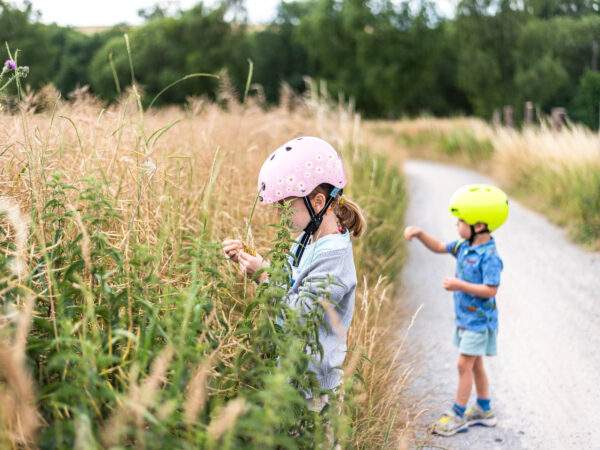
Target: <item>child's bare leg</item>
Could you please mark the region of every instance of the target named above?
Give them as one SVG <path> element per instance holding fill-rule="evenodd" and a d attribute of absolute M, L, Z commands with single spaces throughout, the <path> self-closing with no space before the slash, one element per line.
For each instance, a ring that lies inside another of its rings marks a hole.
<path fill-rule="evenodd" d="M 489 390 L 489 384 L 486 372 L 484 367 L 483 360 L 483 356 L 477 356 L 474 362 L 473 368 L 474 380 L 476 388 L 477 393 L 477 397 L 481 399 L 490 399 Z"/>
<path fill-rule="evenodd" d="M 457 404 L 463 406 L 467 404 L 471 393 L 473 382 L 473 369 L 475 361 L 477 357 L 468 355 L 461 354 L 459 357 L 457 366 L 459 375 L 459 380 L 456 401 Z"/>

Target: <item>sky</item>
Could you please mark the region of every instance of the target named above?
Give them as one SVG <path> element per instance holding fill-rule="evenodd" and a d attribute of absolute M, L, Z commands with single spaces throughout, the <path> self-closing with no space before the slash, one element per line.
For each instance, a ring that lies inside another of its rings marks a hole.
<path fill-rule="evenodd" d="M 199 0 L 80 0 L 76 1 L 70 0 L 32 0 L 33 7 L 42 13 L 42 22 L 81 27 L 94 26 L 108 26 L 124 22 L 131 24 L 137 24 L 142 22 L 137 13 L 139 9 L 149 8 L 158 3 L 175 8 L 179 7 L 186 9 L 194 5 Z M 247 0 L 246 3 L 250 21 L 254 23 L 264 23 L 269 21 L 274 17 L 279 0 Z M 435 0 L 441 14 L 448 15 L 453 10 L 453 6 L 457 0 Z M 205 0 L 205 4 L 215 4 L 218 0 Z"/>

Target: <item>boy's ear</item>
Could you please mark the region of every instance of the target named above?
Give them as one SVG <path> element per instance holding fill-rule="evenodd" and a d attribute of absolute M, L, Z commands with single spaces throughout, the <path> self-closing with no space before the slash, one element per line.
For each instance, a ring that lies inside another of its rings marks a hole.
<path fill-rule="evenodd" d="M 476 232 L 480 232 L 484 231 L 487 227 L 488 226 L 484 223 L 478 222 L 480 223 L 475 224 L 475 226 L 474 227 Z"/>

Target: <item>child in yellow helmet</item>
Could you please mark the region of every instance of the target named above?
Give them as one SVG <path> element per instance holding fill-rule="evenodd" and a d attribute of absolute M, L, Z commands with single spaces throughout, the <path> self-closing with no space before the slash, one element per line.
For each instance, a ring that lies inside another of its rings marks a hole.
<path fill-rule="evenodd" d="M 496 356 L 496 342 L 498 319 L 495 297 L 500 283 L 500 274 L 503 268 L 503 263 L 499 256 L 491 233 L 500 227 L 508 218 L 508 200 L 506 194 L 494 186 L 479 184 L 465 186 L 456 191 L 450 201 L 450 212 L 458 218 L 457 229 L 460 239 L 446 244 L 441 242 L 418 227 L 410 226 L 405 229 L 404 236 L 409 241 L 416 237 L 431 251 L 437 253 L 449 253 L 457 259 L 456 276 L 444 279 L 443 286 L 447 291 L 453 291 L 455 308 L 456 322 L 454 341 L 459 350 L 458 366 L 459 380 L 455 402 L 450 411 L 443 414 L 432 426 L 432 433 L 448 436 L 465 431 L 472 425 L 496 426 L 497 419 L 491 406 L 488 380 L 483 363 L 483 356 Z M 474 381 L 477 393 L 477 401 L 467 412 L 466 408 Z"/>

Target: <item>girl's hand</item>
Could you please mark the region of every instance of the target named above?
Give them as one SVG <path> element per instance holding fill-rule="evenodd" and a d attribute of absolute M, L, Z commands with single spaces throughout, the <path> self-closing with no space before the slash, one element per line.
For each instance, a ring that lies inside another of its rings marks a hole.
<path fill-rule="evenodd" d="M 261 269 L 268 267 L 268 263 L 264 259 L 263 257 L 257 254 L 256 256 L 251 255 L 241 250 L 237 255 L 240 267 L 243 273 L 251 277 L 253 277 L 255 273 Z M 259 281 L 263 282 L 268 278 L 268 274 L 266 272 L 261 274 Z"/>
<path fill-rule="evenodd" d="M 462 281 L 454 277 L 446 277 L 443 282 L 443 287 L 448 291 L 457 291 L 462 290 L 463 284 L 462 286 Z"/>
<path fill-rule="evenodd" d="M 415 237 L 417 237 L 422 231 L 419 227 L 413 226 L 409 226 L 405 228 L 404 233 L 404 238 L 409 241 L 410 241 Z"/>
<path fill-rule="evenodd" d="M 243 251 L 243 244 L 241 240 L 233 239 L 225 239 L 222 244 L 223 250 L 226 256 L 236 263 L 239 262 L 239 253 Z"/>

